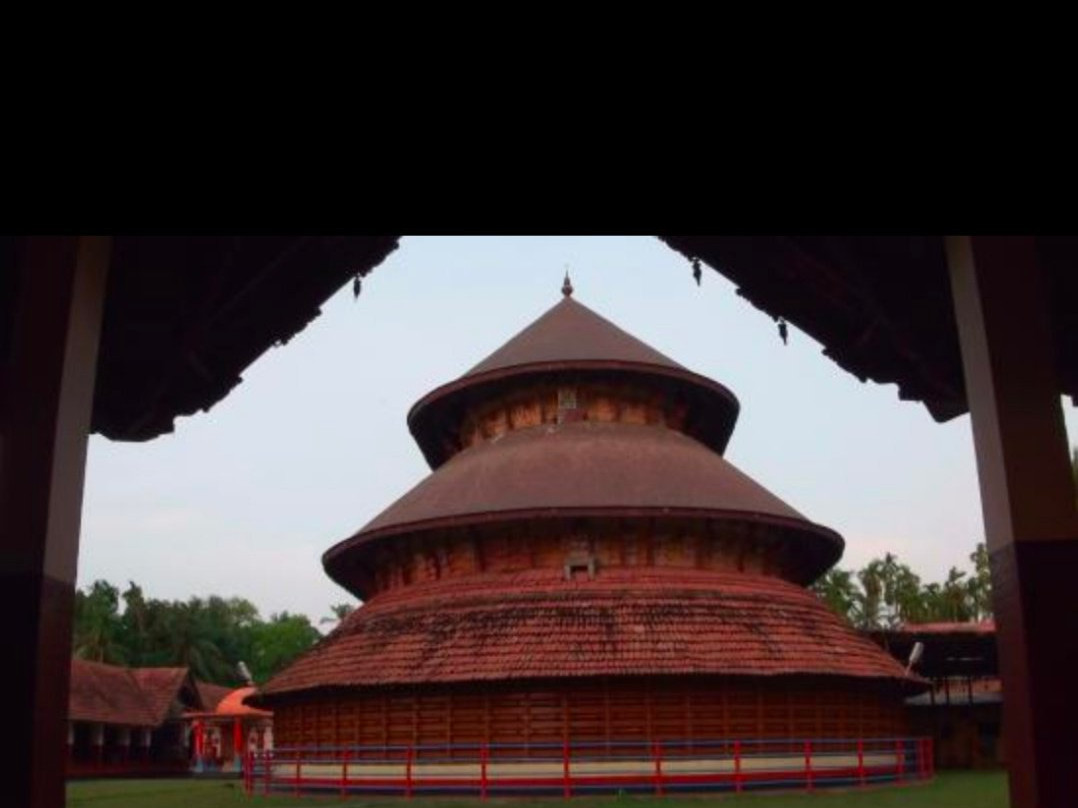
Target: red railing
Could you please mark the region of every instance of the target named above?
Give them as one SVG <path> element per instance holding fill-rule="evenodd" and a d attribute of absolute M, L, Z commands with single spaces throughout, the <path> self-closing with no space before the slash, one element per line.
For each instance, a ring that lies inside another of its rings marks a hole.
<path fill-rule="evenodd" d="M 279 792 L 400 794 L 449 793 L 479 795 L 548 792 L 569 796 L 596 792 L 645 791 L 660 795 L 672 791 L 708 790 L 805 789 L 858 786 L 929 779 L 934 775 L 931 738 L 908 737 L 879 739 L 699 740 L 580 742 L 556 744 L 469 744 L 414 746 L 288 747 L 248 754 L 244 762 L 244 786 L 249 795 Z"/>

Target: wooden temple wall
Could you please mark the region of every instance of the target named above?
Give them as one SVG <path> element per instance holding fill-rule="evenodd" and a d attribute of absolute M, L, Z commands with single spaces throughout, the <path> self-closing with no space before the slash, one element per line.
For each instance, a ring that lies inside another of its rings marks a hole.
<path fill-rule="evenodd" d="M 737 523 L 707 531 L 698 524 L 670 519 L 666 524 L 613 525 L 581 522 L 577 530 L 526 523 L 466 531 L 447 530 L 420 538 L 398 537 L 373 551 L 374 571 L 365 589 L 368 599 L 381 592 L 417 584 L 484 573 L 506 573 L 543 568 L 560 570 L 568 563 L 594 559 L 596 569 L 653 567 L 784 576 L 785 568 L 790 565 L 791 549 L 776 542 L 766 529 Z"/>
<path fill-rule="evenodd" d="M 908 731 L 900 697 L 860 687 L 823 686 L 810 683 L 793 686 L 770 682 L 732 684 L 653 680 L 632 683 L 596 682 L 525 687 L 429 686 L 422 690 L 384 689 L 307 699 L 275 706 L 275 742 L 280 746 L 384 746 L 498 744 L 530 745 L 591 741 L 691 741 L 737 739 L 892 738 Z"/>
<path fill-rule="evenodd" d="M 460 448 L 466 448 L 514 430 L 559 422 L 566 419 L 616 423 L 662 425 L 679 430 L 684 426 L 687 409 L 686 404 L 652 387 L 639 384 L 594 383 L 562 383 L 535 384 L 483 402 L 467 413 L 463 420 L 460 436 Z"/>

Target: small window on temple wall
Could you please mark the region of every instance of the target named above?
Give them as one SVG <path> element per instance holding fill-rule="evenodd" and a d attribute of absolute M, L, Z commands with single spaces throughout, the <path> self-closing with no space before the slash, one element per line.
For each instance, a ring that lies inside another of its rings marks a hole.
<path fill-rule="evenodd" d="M 573 387 L 559 387 L 557 390 L 557 423 L 570 423 L 574 421 L 580 420 L 580 411 L 577 406 L 577 388 Z"/>
<path fill-rule="evenodd" d="M 577 395 L 577 387 L 558 387 L 557 392 L 557 423 L 570 423 L 585 420 L 588 415 L 580 405 Z"/>
<path fill-rule="evenodd" d="M 570 554 L 566 559 L 564 566 L 564 577 L 566 581 L 577 580 L 590 580 L 595 578 L 597 566 L 594 555 Z"/>

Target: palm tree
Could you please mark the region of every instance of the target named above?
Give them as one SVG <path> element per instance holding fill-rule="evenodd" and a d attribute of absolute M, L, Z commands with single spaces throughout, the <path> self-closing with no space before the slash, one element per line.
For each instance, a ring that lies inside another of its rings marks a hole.
<path fill-rule="evenodd" d="M 863 591 L 858 596 L 855 612 L 856 616 L 855 622 L 858 627 L 864 629 L 874 629 L 880 627 L 881 619 L 881 610 L 883 603 L 884 583 L 882 569 L 882 563 L 879 559 L 875 559 L 858 572 L 858 577 Z"/>
<path fill-rule="evenodd" d="M 967 583 L 967 590 L 973 619 L 980 620 L 990 619 L 993 615 L 992 608 L 992 598 L 989 559 L 985 542 L 977 544 L 974 552 L 969 557 L 974 566 L 974 573 Z"/>
<path fill-rule="evenodd" d="M 149 611 L 141 587 L 129 580 L 129 586 L 122 596 L 125 603 L 125 610 L 121 620 L 122 629 L 130 652 L 128 662 L 135 666 L 145 665 L 149 642 Z"/>
<path fill-rule="evenodd" d="M 943 602 L 947 611 L 947 619 L 956 622 L 965 622 L 970 620 L 972 616 L 972 611 L 970 607 L 968 587 L 961 581 L 967 574 L 963 572 L 952 566 L 942 589 Z"/>
<path fill-rule="evenodd" d="M 355 605 L 347 603 L 338 603 L 330 606 L 331 615 L 320 618 L 319 624 L 331 624 L 338 625 L 355 610 Z"/>
<path fill-rule="evenodd" d="M 176 603 L 170 611 L 169 642 L 170 664 L 189 667 L 196 678 L 211 682 L 227 681 L 234 678 L 234 673 L 216 645 L 209 637 L 202 619 L 203 605 L 200 598 L 192 598 L 186 603 Z"/>
<path fill-rule="evenodd" d="M 836 567 L 830 570 L 813 584 L 811 588 L 833 611 L 850 621 L 854 621 L 857 602 L 859 593 L 851 572 Z"/>
<path fill-rule="evenodd" d="M 121 641 L 122 628 L 118 612 L 119 590 L 102 579 L 93 583 L 85 593 L 80 591 L 76 592 L 74 643 L 73 653 L 79 658 L 100 662 L 124 664 L 128 661 L 126 650 Z"/>

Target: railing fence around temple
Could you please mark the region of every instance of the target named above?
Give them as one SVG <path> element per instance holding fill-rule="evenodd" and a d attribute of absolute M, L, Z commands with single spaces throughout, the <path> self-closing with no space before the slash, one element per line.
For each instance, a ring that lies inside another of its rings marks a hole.
<path fill-rule="evenodd" d="M 736 792 L 774 788 L 812 790 L 816 788 L 853 787 L 931 779 L 934 773 L 931 737 L 901 737 L 885 739 L 676 740 L 659 742 L 605 741 L 552 744 L 465 744 L 404 746 L 282 747 L 270 751 L 247 753 L 244 764 L 244 785 L 248 795 L 280 793 L 370 793 L 408 795 L 447 793 L 481 796 L 545 792 L 571 795 L 603 792 L 649 792 L 660 795 L 668 791 L 721 790 Z"/>

